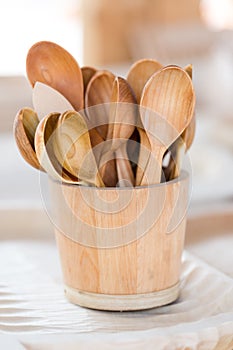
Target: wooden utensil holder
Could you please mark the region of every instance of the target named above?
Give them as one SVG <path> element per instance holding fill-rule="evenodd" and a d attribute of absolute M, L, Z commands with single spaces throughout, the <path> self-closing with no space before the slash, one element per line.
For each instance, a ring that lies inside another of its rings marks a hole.
<path fill-rule="evenodd" d="M 179 280 L 186 225 L 186 212 L 188 204 L 188 195 L 189 177 L 186 172 L 182 172 L 179 178 L 169 182 L 156 185 L 131 188 L 101 188 L 87 187 L 63 184 L 50 180 L 50 186 L 52 209 L 51 215 L 55 228 L 56 238 L 59 250 L 64 279 L 66 296 L 73 303 L 90 308 L 104 310 L 140 310 L 168 304 L 176 300 L 179 294 Z"/>

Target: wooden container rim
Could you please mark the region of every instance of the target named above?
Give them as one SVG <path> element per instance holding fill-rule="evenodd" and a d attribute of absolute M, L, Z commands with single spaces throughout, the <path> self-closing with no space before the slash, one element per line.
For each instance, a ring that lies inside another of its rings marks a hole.
<path fill-rule="evenodd" d="M 66 187 L 72 187 L 76 188 L 80 187 L 83 189 L 103 191 L 115 191 L 117 190 L 122 191 L 139 190 L 151 188 L 161 187 L 180 182 L 184 181 L 188 179 L 190 175 L 189 175 L 188 171 L 184 170 L 182 170 L 179 177 L 176 178 L 167 182 L 164 182 L 156 184 L 147 185 L 130 187 L 105 187 L 87 186 L 62 182 L 49 176 L 48 176 L 51 181 Z"/>

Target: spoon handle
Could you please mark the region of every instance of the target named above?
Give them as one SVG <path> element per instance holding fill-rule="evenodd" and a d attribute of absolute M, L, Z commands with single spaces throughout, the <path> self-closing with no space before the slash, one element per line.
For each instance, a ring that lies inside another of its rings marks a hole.
<path fill-rule="evenodd" d="M 172 166 L 168 175 L 167 181 L 173 180 L 174 179 L 178 177 L 180 173 L 182 160 L 184 156 L 186 149 L 184 142 L 178 138 L 173 144 L 170 149 L 171 155 L 171 159 L 170 161 Z"/>
<path fill-rule="evenodd" d="M 161 147 L 161 145 L 157 147 L 155 149 L 155 146 L 150 154 L 150 155 L 144 171 L 144 173 L 141 182 L 141 186 L 146 186 L 160 183 L 161 179 L 162 166 L 161 166 L 164 153 L 164 147 Z"/>
<path fill-rule="evenodd" d="M 190 147 L 192 144 L 194 138 L 195 132 L 195 124 L 196 126 L 195 116 L 193 116 L 191 121 L 189 125 L 186 128 L 181 135 L 169 148 L 171 155 L 170 163 L 168 167 L 167 176 L 167 181 L 175 178 L 179 176 L 181 167 L 182 160 L 184 156 L 185 152 L 187 152 Z"/>
<path fill-rule="evenodd" d="M 136 179 L 135 184 L 136 186 L 140 186 L 142 183 L 142 179 L 143 179 L 146 167 L 149 160 L 151 149 L 150 143 L 147 135 L 144 129 L 138 127 L 138 131 L 140 136 L 140 147 L 139 156 L 136 174 Z"/>
<path fill-rule="evenodd" d="M 110 159 L 112 160 L 107 161 L 105 165 L 100 169 L 100 173 L 103 181 L 106 187 L 115 187 L 117 183 L 116 163 L 115 159 Z M 100 134 L 99 133 L 96 128 L 90 128 L 89 131 L 90 138 L 93 151 L 98 167 L 100 168 L 101 157 L 103 153 L 104 149 L 104 141 Z"/>
<path fill-rule="evenodd" d="M 116 163 L 118 179 L 118 183 L 119 187 L 130 187 L 134 186 L 135 182 L 135 180 L 132 168 L 130 162 L 128 158 L 127 149 L 127 143 L 123 143 L 121 147 L 120 147 L 115 151 L 116 159 Z"/>
<path fill-rule="evenodd" d="M 106 187 L 116 187 L 118 181 L 116 165 L 116 160 L 114 159 L 110 159 L 112 160 L 107 161 L 104 165 L 100 170 L 100 173 L 102 177 L 104 183 Z"/>

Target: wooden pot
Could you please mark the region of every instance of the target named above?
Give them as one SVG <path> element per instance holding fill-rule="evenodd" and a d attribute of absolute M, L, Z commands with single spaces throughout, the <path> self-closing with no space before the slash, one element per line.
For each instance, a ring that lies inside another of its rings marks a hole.
<path fill-rule="evenodd" d="M 186 172 L 182 172 L 179 178 L 169 182 L 156 185 L 131 188 L 97 188 L 63 184 L 50 180 L 50 185 L 52 209 L 51 215 L 55 228 L 56 238 L 59 250 L 65 285 L 65 292 L 68 299 L 75 304 L 95 309 L 106 310 L 135 310 L 146 309 L 167 304 L 177 299 L 179 292 L 179 280 L 186 225 L 186 214 L 188 203 L 188 195 L 189 177 Z"/>

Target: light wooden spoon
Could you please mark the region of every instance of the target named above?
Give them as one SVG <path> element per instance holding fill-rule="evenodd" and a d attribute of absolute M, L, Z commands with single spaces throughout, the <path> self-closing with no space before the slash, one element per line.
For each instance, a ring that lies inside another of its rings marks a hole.
<path fill-rule="evenodd" d="M 132 90 L 127 81 L 120 77 L 116 77 L 114 83 L 112 92 L 108 130 L 106 139 L 107 141 L 107 148 L 109 153 L 105 154 L 102 160 L 106 160 L 106 157 L 115 152 L 116 156 L 117 174 L 118 174 L 119 186 L 133 186 L 135 182 L 133 171 L 127 155 L 127 143 L 134 131 L 138 116 L 137 111 L 136 100 Z"/>
<path fill-rule="evenodd" d="M 191 121 L 187 127 L 183 132 L 179 138 L 169 147 L 168 151 L 170 151 L 170 161 L 168 167 L 164 170 L 164 174 L 167 181 L 171 180 L 179 176 L 181 167 L 181 163 L 184 155 L 188 150 L 191 146 L 194 138 L 195 132 L 195 128 L 196 122 L 195 117 L 194 115 Z M 192 75 L 193 73 L 192 68 L 192 64 L 190 64 L 183 68 L 187 72 L 191 79 L 192 79 Z"/>
<path fill-rule="evenodd" d="M 62 113 L 68 110 L 72 110 L 73 108 L 69 101 L 60 93 L 56 90 L 49 86 L 45 84 L 40 82 L 36 82 L 33 89 L 32 94 L 32 96 L 33 106 L 38 115 L 39 119 L 41 119 L 52 112 Z"/>
<path fill-rule="evenodd" d="M 104 184 L 99 174 L 92 148 L 87 125 L 83 117 L 80 113 L 73 111 L 68 111 L 60 115 L 58 122 L 58 126 L 56 136 L 57 148 L 54 150 L 59 162 L 68 172 L 86 183 L 99 187 L 103 187 Z"/>
<path fill-rule="evenodd" d="M 133 64 L 128 72 L 127 79 L 134 91 L 137 98 L 137 102 L 140 103 L 141 94 L 143 89 L 145 85 L 148 80 L 154 73 L 163 68 L 163 65 L 157 61 L 152 59 L 141 59 Z M 142 150 L 139 154 L 138 164 L 136 176 L 136 186 L 141 184 L 141 183 L 145 168 L 149 158 L 149 152 L 145 151 L 149 148 L 149 141 L 145 131 L 142 126 L 139 126 L 138 129 L 140 136 L 140 142 Z M 166 178 L 172 176 L 172 171 L 174 174 L 174 162 L 171 156 L 171 164 L 167 167 L 166 172 L 167 173 Z M 190 64 L 184 68 L 192 79 L 192 65 Z M 175 157 L 175 150 L 177 146 L 174 142 L 169 151 L 172 151 L 173 157 Z M 184 140 L 186 131 L 185 129 L 181 136 Z M 187 132 L 189 135 L 191 131 L 187 130 Z M 188 125 L 187 129 L 190 127 Z M 180 157 L 182 158 L 182 154 Z"/>
<path fill-rule="evenodd" d="M 154 73 L 163 68 L 163 65 L 157 61 L 152 59 L 141 59 L 136 62 L 131 66 L 129 71 L 127 75 L 127 80 L 132 88 L 135 94 L 138 105 L 140 102 L 142 92 L 145 85 L 148 80 Z M 143 177 L 145 168 L 150 156 L 150 152 L 147 151 L 149 147 L 149 140 L 145 131 L 142 125 L 138 125 L 138 130 L 140 137 L 140 141 L 141 149 L 139 153 L 138 163 L 138 167 L 137 167 L 135 184 L 136 186 L 140 185 Z"/>
<path fill-rule="evenodd" d="M 140 103 L 141 95 L 143 89 L 148 79 L 156 72 L 162 68 L 163 68 L 163 65 L 157 61 L 153 59 L 142 59 L 137 61 L 131 66 L 129 71 L 127 75 L 127 80 L 132 88 L 135 94 L 138 105 Z"/>
<path fill-rule="evenodd" d="M 28 79 L 33 87 L 37 81 L 44 83 L 52 87 L 63 95 L 71 104 L 75 110 L 83 109 L 83 79 L 81 69 L 76 61 L 70 53 L 60 46 L 52 42 L 42 41 L 33 45 L 28 52 L 26 62 L 26 68 Z"/>
<path fill-rule="evenodd" d="M 98 71 L 91 79 L 87 87 L 85 98 L 85 105 L 87 109 L 86 112 L 89 120 L 93 121 L 94 126 L 104 141 L 107 137 L 109 118 L 109 109 L 110 105 L 109 103 L 111 99 L 113 85 L 115 77 L 111 72 L 107 71 Z M 96 105 L 101 105 L 101 108 L 89 108 Z"/>
<path fill-rule="evenodd" d="M 181 166 L 184 155 L 188 150 L 191 146 L 194 138 L 195 132 L 195 127 L 196 123 L 195 116 L 193 116 L 190 123 L 187 128 L 183 131 L 182 135 L 173 143 L 169 149 L 170 151 L 170 161 L 167 168 L 164 169 L 164 173 L 166 181 L 169 181 L 179 176 L 180 174 Z"/>
<path fill-rule="evenodd" d="M 167 66 L 153 75 L 148 81 L 144 87 L 140 103 L 140 111 L 142 122 L 149 138 L 151 149 L 151 155 L 148 162 L 143 179 L 141 184 L 152 184 L 159 183 L 161 178 L 162 162 L 163 156 L 165 151 L 184 130 L 190 122 L 194 113 L 195 97 L 192 82 L 188 74 L 181 68 L 174 66 Z"/>
<path fill-rule="evenodd" d="M 83 79 L 84 91 L 84 97 L 85 99 L 85 95 L 87 87 L 88 84 L 91 79 L 97 71 L 95 68 L 89 66 L 85 66 L 81 68 L 82 75 Z"/>
<path fill-rule="evenodd" d="M 39 162 L 35 151 L 34 140 L 36 129 L 39 123 L 39 120 L 37 114 L 33 109 L 29 108 L 22 108 L 17 114 L 15 118 L 13 127 L 15 140 L 19 150 L 22 156 L 26 161 L 29 164 L 36 169 L 43 170 Z"/>
<path fill-rule="evenodd" d="M 49 175 L 56 180 L 67 183 L 76 184 L 84 184 L 78 180 L 78 178 L 73 176 L 66 171 L 58 160 L 56 156 L 54 151 L 57 147 L 56 142 L 56 131 L 58 119 L 60 115 L 59 113 L 51 113 L 44 117 L 40 122 L 36 130 L 35 137 L 35 146 L 36 154 L 40 162 L 40 163 Z"/>
<path fill-rule="evenodd" d="M 104 153 L 105 144 L 103 141 L 106 140 L 108 128 L 110 103 L 112 92 L 113 85 L 115 77 L 111 72 L 107 71 L 98 71 L 91 79 L 87 87 L 85 98 L 86 114 L 90 123 L 90 136 L 92 145 L 94 149 L 94 152 L 98 166 L 99 164 L 102 153 Z M 107 187 L 115 187 L 118 180 L 117 175 L 116 164 L 115 159 L 111 159 L 106 163 L 104 171 L 101 172 L 102 176 L 104 182 Z M 102 149 L 99 145 L 99 138 L 97 134 L 98 133 L 102 140 Z M 98 145 L 98 152 L 95 148 L 96 145 Z"/>

